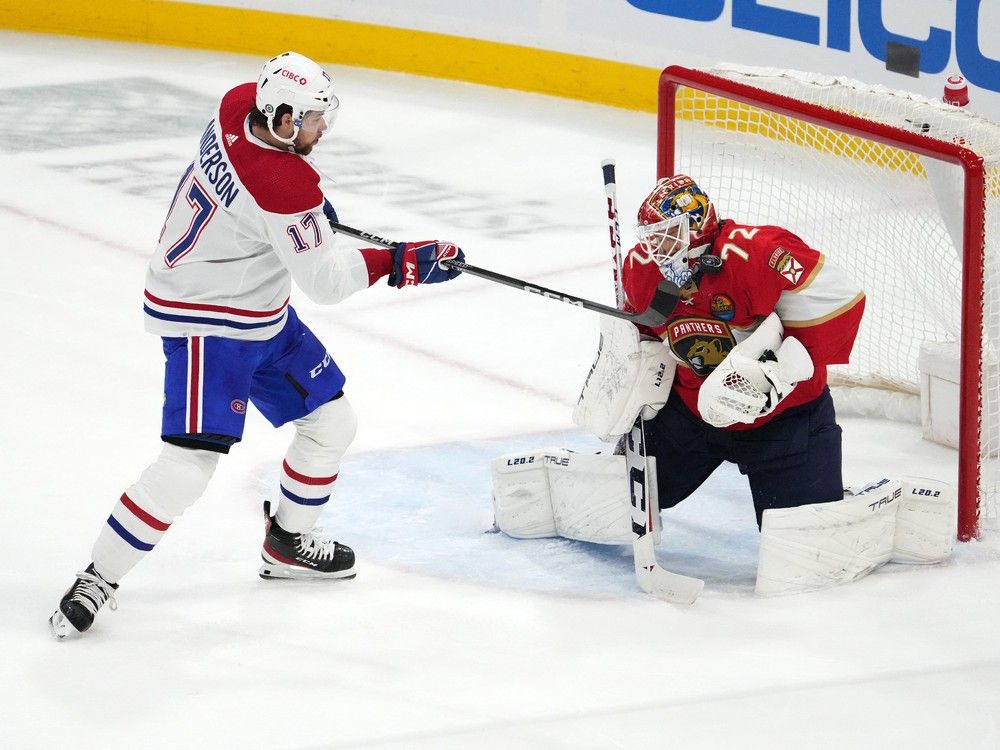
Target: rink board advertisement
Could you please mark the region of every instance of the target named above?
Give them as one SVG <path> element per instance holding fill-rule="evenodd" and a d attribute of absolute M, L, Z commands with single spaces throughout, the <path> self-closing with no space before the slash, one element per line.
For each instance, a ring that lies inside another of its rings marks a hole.
<path fill-rule="evenodd" d="M 600 0 L 589 4 L 564 0 L 511 0 L 502 4 L 461 0 L 382 0 L 370 3 L 342 0 L 216 0 L 196 4 L 153 0 L 109 0 L 95 5 L 56 0 L 38 8 L 11 0 L 0 0 L 3 27 L 261 54 L 292 47 L 329 62 L 437 76 L 563 96 L 647 111 L 655 109 L 655 74 L 666 65 L 706 66 L 721 61 L 799 69 L 848 77 L 938 97 L 946 75 L 961 72 L 970 84 L 972 109 L 1000 120 L 1000 34 L 1000 3 L 987 0 L 689 0 Z"/>

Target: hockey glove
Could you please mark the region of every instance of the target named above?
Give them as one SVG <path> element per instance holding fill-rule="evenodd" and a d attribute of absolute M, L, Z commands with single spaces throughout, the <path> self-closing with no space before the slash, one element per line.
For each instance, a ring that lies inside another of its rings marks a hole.
<path fill-rule="evenodd" d="M 389 285 L 399 288 L 412 285 L 444 282 L 452 279 L 461 274 L 460 270 L 444 266 L 440 261 L 453 260 L 464 262 L 465 257 L 462 250 L 452 243 L 435 241 L 399 243 L 389 250 L 392 256 L 392 270 L 388 279 Z"/>
<path fill-rule="evenodd" d="M 670 392 L 676 368 L 676 361 L 670 354 L 670 350 L 659 340 L 641 340 L 636 326 L 629 322 L 604 316 L 600 318 L 600 338 L 597 355 L 588 375 L 572 416 L 577 425 L 592 432 L 602 440 L 609 442 L 630 431 L 637 415 L 641 415 L 644 420 L 652 419 L 665 403 Z"/>
<path fill-rule="evenodd" d="M 777 314 L 772 313 L 760 323 L 753 333 L 735 347 L 723 361 L 703 382 L 698 394 L 698 409 L 704 421 L 715 427 L 726 427 L 737 423 L 752 424 L 756 419 L 769 413 L 787 396 L 798 382 L 811 378 L 814 371 L 813 362 L 808 352 L 796 338 L 783 339 L 784 328 Z"/>
<path fill-rule="evenodd" d="M 803 345 L 796 338 L 785 338 L 776 352 L 767 349 L 756 360 L 735 348 L 704 382 L 699 390 L 698 408 L 704 421 L 713 426 L 722 428 L 738 423 L 751 424 L 758 418 L 774 411 L 778 404 L 791 393 L 797 383 L 812 377 L 814 370 L 812 359 Z"/>
<path fill-rule="evenodd" d="M 332 204 L 328 199 L 324 198 L 323 212 L 331 225 L 339 223 L 339 220 L 336 212 Z"/>

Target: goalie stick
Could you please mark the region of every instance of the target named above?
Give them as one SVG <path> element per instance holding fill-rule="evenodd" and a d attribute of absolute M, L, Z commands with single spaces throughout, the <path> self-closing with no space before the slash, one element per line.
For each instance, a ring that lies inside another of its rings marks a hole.
<path fill-rule="evenodd" d="M 651 327 L 656 327 L 663 324 L 678 302 L 680 291 L 676 284 L 666 280 L 660 283 L 647 310 L 640 313 L 630 314 L 621 309 L 604 305 L 596 302 L 534 284 L 456 260 L 443 260 L 440 264 L 495 283 L 501 284 L 576 306 L 595 312 Z M 399 244 L 385 238 L 332 221 L 329 224 L 334 231 L 356 239 L 389 248 Z"/>
<path fill-rule="evenodd" d="M 631 525 L 633 536 L 633 552 L 636 580 L 642 590 L 662 600 L 678 604 L 693 604 L 705 586 L 702 580 L 670 572 L 659 566 L 656 559 L 653 534 L 655 497 L 652 492 L 645 446 L 644 424 L 640 412 L 625 440 L 625 451 L 628 487 L 631 506 Z M 624 307 L 623 263 L 618 216 L 616 192 L 615 161 L 609 158 L 601 163 L 608 206 L 609 234 L 612 252 L 616 298 L 619 307 Z"/>
<path fill-rule="evenodd" d="M 616 191 L 615 160 L 607 159 L 601 163 L 608 209 L 609 237 L 612 251 L 613 271 L 617 307 L 623 310 L 625 301 L 624 288 L 622 279 L 623 269 L 623 263 L 617 205 Z"/>
<path fill-rule="evenodd" d="M 703 580 L 671 572 L 661 567 L 656 559 L 653 530 L 656 497 L 650 490 L 651 484 L 648 472 L 645 445 L 644 423 L 639 415 L 625 441 L 625 452 L 631 504 L 631 524 L 633 536 L 633 551 L 636 580 L 643 591 L 667 602 L 688 605 L 695 603 L 705 584 Z"/>

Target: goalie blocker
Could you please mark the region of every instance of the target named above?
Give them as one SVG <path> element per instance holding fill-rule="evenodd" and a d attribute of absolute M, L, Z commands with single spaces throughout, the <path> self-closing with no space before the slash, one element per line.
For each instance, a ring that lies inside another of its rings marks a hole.
<path fill-rule="evenodd" d="M 639 414 L 645 420 L 651 419 L 665 403 L 671 390 L 677 365 L 668 348 L 659 340 L 641 340 L 637 327 L 625 321 L 605 317 L 601 319 L 598 350 L 585 382 L 572 416 L 574 423 L 594 434 L 604 441 L 612 441 L 629 432 Z"/>

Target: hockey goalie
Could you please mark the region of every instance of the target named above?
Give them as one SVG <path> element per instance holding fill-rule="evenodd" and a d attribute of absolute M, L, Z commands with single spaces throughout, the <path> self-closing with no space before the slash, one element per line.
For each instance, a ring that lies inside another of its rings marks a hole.
<path fill-rule="evenodd" d="M 827 382 L 827 366 L 847 362 L 865 307 L 864 291 L 820 253 L 787 229 L 720 220 L 709 196 L 687 175 L 660 179 L 638 210 L 638 242 L 625 257 L 621 275 L 627 311 L 644 311 L 660 281 L 671 280 L 681 289 L 680 302 L 663 325 L 651 330 L 617 318 L 602 318 L 599 349 L 574 413 L 574 422 L 606 441 L 616 441 L 638 423 L 644 434 L 643 468 L 648 473 L 653 542 L 659 534 L 657 510 L 671 508 L 691 496 L 723 462 L 735 463 L 747 478 L 761 536 L 756 589 L 762 596 L 801 592 L 857 580 L 889 561 L 935 564 L 949 555 L 955 534 L 956 495 L 952 486 L 931 479 L 881 479 L 859 488 L 844 489 L 841 462 L 841 434 Z M 497 528 L 517 538 L 557 536 L 616 545 L 635 541 L 634 498 L 631 503 L 621 440 L 615 453 L 587 455 L 557 449 L 502 457 L 493 461 L 494 510 Z"/>

